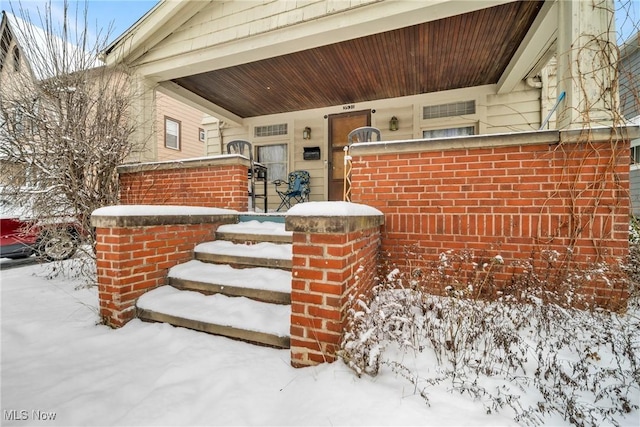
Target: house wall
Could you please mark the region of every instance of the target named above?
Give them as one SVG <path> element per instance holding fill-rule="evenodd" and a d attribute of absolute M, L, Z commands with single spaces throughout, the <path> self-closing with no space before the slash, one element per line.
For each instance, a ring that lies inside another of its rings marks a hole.
<path fill-rule="evenodd" d="M 631 209 L 632 213 L 636 216 L 640 216 L 640 168 L 636 165 L 632 165 L 630 171 L 629 175 L 630 179 L 629 183 L 630 191 L 630 199 Z M 634 140 L 635 147 L 640 146 L 640 140 Z"/>
<path fill-rule="evenodd" d="M 541 123 L 541 89 L 532 87 L 522 81 L 511 94 L 497 94 L 495 85 L 490 85 L 400 98 L 388 99 L 281 114 L 246 119 L 243 126 L 225 122 L 221 133 L 217 129 L 217 122 L 207 125 L 209 138 L 207 155 L 219 154 L 219 146 L 225 147 L 228 142 L 234 139 L 246 139 L 256 147 L 271 144 L 288 144 L 288 170 L 308 170 L 311 176 L 311 201 L 325 201 L 328 196 L 327 169 L 328 155 L 328 116 L 349 111 L 371 110 L 371 125 L 380 129 L 382 141 L 421 139 L 423 130 L 468 126 L 475 126 L 477 134 L 489 134 L 530 131 L 538 129 Z M 476 102 L 476 114 L 424 120 L 422 116 L 423 107 L 472 100 Z M 254 137 L 256 126 L 286 124 L 289 130 L 286 135 L 263 137 Z M 321 160 L 303 160 L 304 147 L 320 146 L 321 150 Z M 269 209 L 277 208 L 279 201 L 274 185 L 269 186 Z M 399 119 L 399 131 L 389 131 L 389 121 L 393 115 Z M 303 128 L 311 127 L 311 140 L 302 139 Z"/>
<path fill-rule="evenodd" d="M 156 92 L 156 111 L 157 161 L 175 160 L 191 158 L 204 156 L 206 152 L 206 134 L 205 141 L 200 141 L 199 136 L 199 129 L 204 129 L 203 121 L 204 115 L 202 112 L 160 92 Z M 165 146 L 165 116 L 180 122 L 180 134 L 181 138 L 179 151 Z"/>
<path fill-rule="evenodd" d="M 640 41 L 639 32 L 621 47 L 621 50 L 618 71 L 619 75 L 619 89 L 621 108 L 622 113 L 628 120 L 639 115 L 640 115 Z"/>
<path fill-rule="evenodd" d="M 496 274 L 496 288 L 487 291 L 487 296 L 496 297 L 499 292 L 507 292 L 516 264 L 530 262 L 544 269 L 544 253 L 556 252 L 561 260 L 553 274 L 569 271 L 577 277 L 598 263 L 608 264 L 607 281 L 585 276 L 576 285 L 583 295 L 594 295 L 598 304 L 614 305 L 626 296 L 627 286 L 614 266 L 627 256 L 629 219 L 628 170 L 629 139 L 622 140 L 618 130 L 603 129 L 589 133 L 551 131 L 436 141 L 413 141 L 353 146 L 352 201 L 377 208 L 386 215 L 382 241 L 382 253 L 387 254 L 389 264 L 414 269 L 430 265 L 448 251 L 470 251 L 480 267 L 498 254 L 504 259 L 504 266 Z M 432 292 L 444 292 L 445 282 L 436 285 Z"/>
<path fill-rule="evenodd" d="M 0 52 L 0 99 L 3 103 L 11 99 L 17 95 L 24 94 L 24 87 L 32 87 L 33 80 L 26 54 L 17 44 L 17 40 L 12 36 L 8 26 L 8 22 L 3 19 L 0 31 L 0 36 L 5 44 Z M 23 165 L 19 165 L 3 156 L 0 159 L 0 188 L 7 186 L 15 186 L 24 185 L 27 181 L 27 174 L 26 169 Z M 17 70 L 16 70 L 13 52 L 17 47 L 20 53 Z"/>
<path fill-rule="evenodd" d="M 639 35 L 637 32 L 621 49 L 621 53 L 619 65 L 619 86 L 621 111 L 625 119 L 640 125 L 640 40 Z M 640 164 L 632 162 L 630 169 L 630 195 L 633 215 L 640 216 Z M 637 159 L 636 150 L 640 150 L 640 138 L 631 142 L 632 152 L 632 158 Z"/>

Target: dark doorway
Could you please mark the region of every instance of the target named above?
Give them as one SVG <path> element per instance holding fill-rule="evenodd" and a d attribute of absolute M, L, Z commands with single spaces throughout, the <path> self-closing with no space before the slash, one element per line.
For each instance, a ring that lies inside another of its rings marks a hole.
<path fill-rule="evenodd" d="M 328 166 L 328 201 L 340 201 L 343 199 L 344 159 L 344 148 L 347 144 L 347 139 L 349 132 L 356 128 L 371 125 L 371 110 L 364 110 L 340 114 L 329 115 L 328 120 L 328 129 L 329 133 L 328 144 L 329 161 Z"/>

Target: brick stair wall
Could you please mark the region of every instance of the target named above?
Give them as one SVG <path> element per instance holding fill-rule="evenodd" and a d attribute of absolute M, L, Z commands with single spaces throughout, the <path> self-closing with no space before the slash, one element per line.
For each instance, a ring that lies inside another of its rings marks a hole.
<path fill-rule="evenodd" d="M 380 216 L 319 217 L 305 216 L 286 216 L 286 229 L 293 231 L 293 255 L 291 309 L 291 364 L 295 367 L 303 367 L 336 360 L 347 319 L 348 312 L 353 302 L 351 298 L 360 295 L 369 295 L 375 282 L 380 244 L 380 227 L 384 219 Z"/>
<path fill-rule="evenodd" d="M 172 162 L 161 162 L 119 166 L 120 203 L 126 205 L 138 204 L 155 205 L 173 205 L 215 207 L 240 211 L 246 211 L 248 207 L 247 171 L 249 167 L 249 160 L 239 156 L 220 156 L 204 159 L 187 160 Z"/>
<path fill-rule="evenodd" d="M 168 270 L 175 265 L 193 259 L 194 248 L 197 244 L 215 240 L 215 231 L 220 225 L 237 222 L 237 213 L 211 215 L 189 215 L 187 207 L 183 216 L 122 216 L 108 214 L 109 207 L 101 215 L 92 215 L 92 224 L 96 229 L 96 250 L 97 276 L 100 307 L 100 315 L 106 325 L 119 328 L 135 317 L 135 302 L 143 293 L 166 283 Z"/>

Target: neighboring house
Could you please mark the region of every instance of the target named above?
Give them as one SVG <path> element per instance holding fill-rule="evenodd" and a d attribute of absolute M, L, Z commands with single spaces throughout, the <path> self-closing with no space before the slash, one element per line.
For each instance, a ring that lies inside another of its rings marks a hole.
<path fill-rule="evenodd" d="M 27 57 L 18 43 L 10 24 L 8 15 L 3 11 L 0 23 L 0 88 L 2 88 L 2 92 L 0 96 L 4 97 L 8 96 L 6 92 L 11 86 L 6 83 L 12 79 L 30 79 L 32 74 Z M 16 176 L 20 175 L 21 166 L 10 161 L 0 153 L 0 188 L 8 184 L 17 185 L 24 185 L 26 182 L 8 182 L 14 181 Z M 6 126 L 4 118 L 0 115 L 0 126 Z M 0 145 L 7 144 L 0 132 Z M 16 114 L 19 114 L 19 110 L 16 110 Z"/>
<path fill-rule="evenodd" d="M 640 43 L 639 34 L 637 33 L 622 45 L 620 50 L 619 73 L 619 88 L 621 108 L 621 112 L 625 119 L 634 124 L 640 125 Z M 630 188 L 631 204 L 634 215 L 640 215 L 640 139 L 636 139 L 631 142 L 631 155 Z"/>
<path fill-rule="evenodd" d="M 281 178 L 289 171 L 303 168 L 312 174 L 311 200 L 341 200 L 343 151 L 348 131 L 366 124 L 381 128 L 383 141 L 538 130 L 557 99 L 556 86 L 567 95 L 558 110 L 558 128 L 582 127 L 578 104 L 583 101 L 576 85 L 571 83 L 571 63 L 576 60 L 580 47 L 572 44 L 583 22 L 606 30 L 612 15 L 604 8 L 588 8 L 585 2 L 544 1 L 405 2 L 385 1 L 248 2 L 244 1 L 162 1 L 104 51 L 107 64 L 128 63 L 134 68 L 141 85 L 149 91 L 161 90 L 219 119 L 207 126 L 206 154 L 224 153 L 227 142 L 240 137 L 254 143 L 256 159 L 270 164 L 269 180 Z M 611 124 L 611 110 L 597 104 L 590 114 L 590 124 Z M 558 81 L 545 67 L 558 51 L 568 53 L 558 56 Z M 278 199 L 272 192 L 270 206 L 275 208 Z M 139 118 L 141 129 L 148 120 L 142 114 Z M 556 128 L 555 116 L 545 128 Z M 304 153 L 320 152 L 319 158 Z"/>
<path fill-rule="evenodd" d="M 42 64 L 41 54 L 46 48 L 35 48 L 31 46 L 29 40 L 46 40 L 47 37 L 43 30 L 3 10 L 0 25 L 0 87 L 5 101 L 10 98 L 12 89 L 15 85 L 30 84 L 49 77 L 46 73 L 47 67 Z M 157 129 L 156 160 L 172 160 L 204 156 L 204 142 L 206 134 L 203 123 L 203 113 L 164 94 L 158 93 L 156 103 Z M 0 186 L 7 177 L 17 175 L 8 171 L 20 167 L 0 157 L 0 169 L 5 172 L 0 172 Z M 16 114 L 20 114 L 20 110 L 16 108 Z M 28 125 L 25 118 L 24 125 Z M 25 184 L 27 179 L 25 174 Z"/>
<path fill-rule="evenodd" d="M 157 119 L 156 125 L 157 133 L 157 153 L 156 160 L 161 161 L 200 157 L 205 155 L 205 149 L 206 131 L 203 123 L 204 114 L 200 111 L 162 93 L 156 93 Z"/>

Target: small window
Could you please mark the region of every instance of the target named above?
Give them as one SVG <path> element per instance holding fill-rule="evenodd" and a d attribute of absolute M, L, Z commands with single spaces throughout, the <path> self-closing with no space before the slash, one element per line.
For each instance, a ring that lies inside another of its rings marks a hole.
<path fill-rule="evenodd" d="M 450 128 L 431 130 L 423 130 L 423 139 L 430 139 L 450 137 L 454 137 L 474 135 L 475 133 L 475 126 L 471 126 L 465 127 Z"/>
<path fill-rule="evenodd" d="M 640 165 L 640 146 L 633 146 L 630 148 L 631 158 L 631 165 Z"/>
<path fill-rule="evenodd" d="M 180 150 L 180 121 L 165 117 L 165 147 L 176 150 Z"/>
<path fill-rule="evenodd" d="M 285 124 L 270 125 L 262 126 L 258 126 L 254 128 L 254 133 L 255 137 L 261 137 L 274 136 L 287 135 L 288 131 L 288 126 L 285 122 Z"/>
<path fill-rule="evenodd" d="M 204 129 L 200 128 L 199 129 L 199 141 L 204 142 L 205 142 L 206 137 L 206 133 Z"/>
<path fill-rule="evenodd" d="M 432 119 L 458 116 L 465 115 L 475 114 L 476 110 L 475 105 L 475 101 L 463 101 L 465 102 L 460 102 L 428 106 L 423 107 L 423 119 Z"/>
<path fill-rule="evenodd" d="M 14 71 L 17 72 L 20 70 L 20 52 L 17 46 L 15 46 L 13 52 Z"/>
<path fill-rule="evenodd" d="M 267 167 L 267 181 L 273 181 L 278 179 L 287 180 L 287 144 L 277 144 L 273 145 L 257 146 L 257 161 Z"/>

